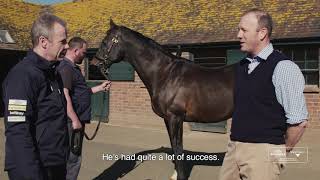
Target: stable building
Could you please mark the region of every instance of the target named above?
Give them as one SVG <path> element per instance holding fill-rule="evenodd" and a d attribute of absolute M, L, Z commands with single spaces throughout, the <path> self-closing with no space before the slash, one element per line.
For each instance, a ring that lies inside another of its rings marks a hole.
<path fill-rule="evenodd" d="M 253 1 L 242 1 L 236 4 L 217 0 L 213 1 L 187 1 L 183 0 L 171 1 L 154 1 L 150 2 L 127 0 L 123 1 L 113 0 L 82 0 L 84 1 L 66 3 L 49 6 L 36 6 L 12 0 L 12 4 L 24 6 L 29 10 L 34 9 L 23 27 L 18 22 L 3 19 L 5 24 L 10 24 L 10 28 L 21 30 L 12 35 L 15 39 L 18 46 L 27 49 L 30 38 L 22 40 L 18 37 L 27 37 L 26 33 L 30 30 L 32 21 L 39 12 L 49 11 L 66 20 L 68 27 L 68 37 L 81 36 L 89 42 L 89 52 L 86 63 L 82 66 L 89 85 L 94 85 L 101 82 L 103 78 L 95 68 L 95 62 L 91 60 L 98 48 L 109 27 L 110 17 L 114 20 L 116 24 L 126 26 L 151 38 L 163 45 L 167 50 L 173 53 L 182 52 L 182 56 L 193 61 L 201 66 L 214 67 L 235 63 L 245 56 L 239 49 L 239 45 L 237 37 L 238 23 L 243 12 L 254 7 L 263 9 L 270 13 L 274 21 L 274 28 L 272 38 L 272 42 L 275 48 L 283 52 L 289 57 L 301 68 L 306 80 L 305 95 L 309 112 L 310 128 L 320 128 L 319 62 L 320 56 L 320 8 L 316 1 L 298 1 L 300 2 L 267 0 Z M 150 98 L 146 89 L 131 65 L 124 63 L 113 64 L 110 70 L 110 76 L 113 83 L 109 94 L 101 93 L 93 96 L 93 114 L 96 120 L 103 119 L 113 125 L 151 128 L 155 129 L 164 128 L 163 120 L 153 113 L 150 103 Z M 226 132 L 228 126 L 226 122 L 215 124 L 185 124 L 186 129 L 219 132 Z M 6 11 L 13 10 L 8 7 L 0 7 Z M 13 12 L 10 16 L 16 16 Z M 22 18 L 23 15 L 16 15 Z"/>

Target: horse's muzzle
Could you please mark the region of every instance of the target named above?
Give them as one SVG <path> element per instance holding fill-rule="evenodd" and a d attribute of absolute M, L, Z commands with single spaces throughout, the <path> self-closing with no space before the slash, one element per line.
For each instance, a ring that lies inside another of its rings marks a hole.
<path fill-rule="evenodd" d="M 95 66 L 97 66 L 103 76 L 108 80 L 109 80 L 109 68 L 111 65 L 111 63 L 108 63 L 108 61 L 97 56 L 94 56 L 92 60 L 99 63 L 95 64 Z"/>

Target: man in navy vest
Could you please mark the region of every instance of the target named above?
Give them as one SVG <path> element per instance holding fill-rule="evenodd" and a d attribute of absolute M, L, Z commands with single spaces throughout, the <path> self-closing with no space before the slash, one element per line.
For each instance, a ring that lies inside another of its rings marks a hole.
<path fill-rule="evenodd" d="M 81 64 L 86 54 L 87 48 L 87 42 L 79 37 L 73 37 L 68 43 L 69 47 L 66 53 L 64 58 L 59 65 L 58 68 L 62 78 L 64 89 L 64 93 L 66 98 L 67 104 L 67 112 L 69 119 L 68 123 L 68 127 L 70 139 L 70 145 L 73 140 L 72 135 L 73 131 L 77 131 L 80 136 L 80 141 L 78 147 L 70 146 L 71 151 L 70 151 L 67 163 L 67 173 L 66 180 L 76 180 L 81 166 L 81 158 L 82 144 L 84 133 L 85 127 L 85 123 L 90 123 L 91 117 L 91 95 L 98 92 L 105 91 L 109 90 L 111 83 L 110 81 L 105 81 L 99 85 L 92 88 L 88 87 L 80 69 L 77 64 Z"/>
<path fill-rule="evenodd" d="M 305 83 L 304 78 L 298 66 L 282 53 L 274 49 L 270 42 L 270 38 L 272 31 L 272 17 L 267 13 L 258 9 L 253 9 L 246 12 L 241 18 L 239 25 L 238 37 L 240 41 L 241 51 L 246 52 L 247 56 L 237 66 L 235 76 L 235 95 L 234 100 L 235 106 L 231 128 L 230 140 L 220 173 L 220 180 L 275 180 L 279 179 L 280 172 L 284 167 L 284 163 L 281 159 L 285 158 L 287 152 L 290 152 L 300 139 L 307 125 L 307 118 L 308 114 L 303 92 Z"/>

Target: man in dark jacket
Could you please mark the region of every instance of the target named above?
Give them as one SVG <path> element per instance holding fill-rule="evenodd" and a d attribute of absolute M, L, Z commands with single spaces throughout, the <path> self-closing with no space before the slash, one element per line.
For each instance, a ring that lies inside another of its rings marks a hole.
<path fill-rule="evenodd" d="M 109 90 L 111 83 L 110 81 L 104 81 L 99 85 L 91 88 L 86 85 L 86 81 L 82 74 L 80 69 L 77 64 L 81 64 L 86 54 L 87 49 L 87 45 L 86 41 L 79 37 L 74 37 L 69 41 L 68 45 L 69 47 L 64 58 L 59 65 L 58 69 L 62 77 L 63 82 L 64 86 L 64 92 L 67 102 L 67 113 L 70 120 L 68 122 L 69 134 L 71 142 L 73 141 L 72 136 L 73 131 L 77 131 L 80 136 L 80 143 L 75 149 L 73 144 L 68 158 L 67 167 L 67 180 L 76 180 L 81 166 L 81 158 L 82 144 L 84 133 L 85 127 L 85 123 L 90 123 L 91 117 L 91 94 L 99 92 Z"/>
<path fill-rule="evenodd" d="M 8 175 L 11 180 L 61 180 L 65 179 L 66 169 L 66 162 L 68 150 L 67 121 L 66 105 L 61 77 L 56 70 L 57 62 L 56 60 L 60 52 L 67 48 L 66 24 L 63 20 L 51 14 L 44 14 L 34 21 L 31 32 L 33 47 L 28 53 L 26 57 L 14 67 L 9 72 L 3 84 L 3 92 L 5 108 L 5 134 L 6 138 L 5 153 L 5 170 L 8 171 Z"/>

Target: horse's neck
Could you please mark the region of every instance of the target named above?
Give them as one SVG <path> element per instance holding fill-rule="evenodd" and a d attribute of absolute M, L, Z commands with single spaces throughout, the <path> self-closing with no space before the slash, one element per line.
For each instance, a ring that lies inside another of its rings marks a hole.
<path fill-rule="evenodd" d="M 163 75 L 167 74 L 166 72 L 172 61 L 172 58 L 166 54 L 162 52 L 162 51 L 155 48 L 146 48 L 145 45 L 142 49 L 137 48 L 137 49 L 131 47 L 138 47 L 136 46 L 129 45 L 130 49 L 131 49 L 129 53 L 126 54 L 126 59 L 128 59 L 128 61 L 134 68 L 138 74 L 140 78 L 145 85 L 148 90 L 149 93 L 152 97 L 153 91 L 154 89 L 161 80 Z"/>

